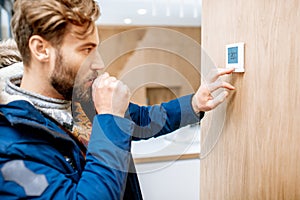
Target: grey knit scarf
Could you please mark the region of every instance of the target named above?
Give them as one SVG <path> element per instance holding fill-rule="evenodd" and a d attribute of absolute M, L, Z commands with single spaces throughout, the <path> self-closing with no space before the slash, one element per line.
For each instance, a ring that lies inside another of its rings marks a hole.
<path fill-rule="evenodd" d="M 13 76 L 6 80 L 6 85 L 5 90 L 8 94 L 13 95 L 21 96 L 26 98 L 30 102 L 38 109 L 53 118 L 62 125 L 69 129 L 70 130 L 72 130 L 73 126 L 73 118 L 71 112 L 71 102 L 69 101 L 52 98 L 44 96 L 24 90 L 19 87 L 22 78 L 22 74 L 17 76 Z"/>

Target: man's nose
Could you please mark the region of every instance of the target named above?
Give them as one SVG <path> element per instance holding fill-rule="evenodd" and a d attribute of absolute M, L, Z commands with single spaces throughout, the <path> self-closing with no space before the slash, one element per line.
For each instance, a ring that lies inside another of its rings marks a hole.
<path fill-rule="evenodd" d="M 94 70 L 101 70 L 105 68 L 105 66 L 102 58 L 99 52 L 96 50 L 93 55 L 93 61 L 91 65 L 91 69 Z"/>

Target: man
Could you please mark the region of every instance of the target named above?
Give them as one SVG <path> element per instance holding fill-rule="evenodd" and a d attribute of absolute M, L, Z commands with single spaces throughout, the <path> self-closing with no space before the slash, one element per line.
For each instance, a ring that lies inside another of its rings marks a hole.
<path fill-rule="evenodd" d="M 219 88 L 234 89 L 229 83 L 216 81 L 219 76 L 231 73 L 232 69 L 219 70 L 209 81 L 209 86 L 201 86 L 195 94 L 183 97 L 158 106 L 144 107 L 129 103 L 130 93 L 128 87 L 118 80 L 103 71 L 104 67 L 97 49 L 99 42 L 99 38 L 95 22 L 99 15 L 99 6 L 92 0 L 77 1 L 69 0 L 15 0 L 14 15 L 12 19 L 12 28 L 15 39 L 23 59 L 24 71 L 22 75 L 9 77 L 5 84 L 5 95 L 13 96 L 12 100 L 0 105 L 0 197 L 4 199 L 28 199 L 32 198 L 49 199 L 141 199 L 138 183 L 133 174 L 128 174 L 133 169 L 130 151 L 130 144 L 132 139 L 155 137 L 171 132 L 190 123 L 195 123 L 203 116 L 203 112 L 213 109 L 223 101 L 227 95 L 227 90 L 215 99 L 210 93 Z M 93 100 L 93 107 L 97 113 L 93 119 L 92 132 L 90 136 L 82 136 L 76 126 L 70 110 L 72 95 L 74 99 Z M 89 146 L 84 146 L 86 138 Z M 101 73 L 99 77 L 97 71 Z"/>

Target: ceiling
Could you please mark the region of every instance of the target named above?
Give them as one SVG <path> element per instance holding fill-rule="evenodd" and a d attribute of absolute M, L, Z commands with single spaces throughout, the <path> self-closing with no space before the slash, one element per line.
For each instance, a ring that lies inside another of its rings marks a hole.
<path fill-rule="evenodd" d="M 167 26 L 201 26 L 201 12 L 202 0 L 97 0 L 100 6 L 102 14 L 100 18 L 97 22 L 97 24 L 104 25 L 126 25 Z"/>

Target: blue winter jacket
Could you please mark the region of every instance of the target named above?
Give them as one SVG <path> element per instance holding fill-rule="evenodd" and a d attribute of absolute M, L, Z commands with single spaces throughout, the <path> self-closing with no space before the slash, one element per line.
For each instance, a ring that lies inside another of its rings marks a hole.
<path fill-rule="evenodd" d="M 200 117 L 194 114 L 191 105 L 191 94 L 158 106 L 140 107 L 134 104 L 130 104 L 126 117 L 122 118 L 107 114 L 98 115 L 94 117 L 91 136 L 85 157 L 80 149 L 80 145 L 73 140 L 66 130 L 53 120 L 36 109 L 29 103 L 25 101 L 15 101 L 5 105 L 0 105 L 0 199 L 104 199 L 111 199 L 115 200 L 123 199 L 131 157 L 130 152 L 131 140 L 145 139 L 162 135 L 168 133 L 188 124 L 199 122 Z"/>

